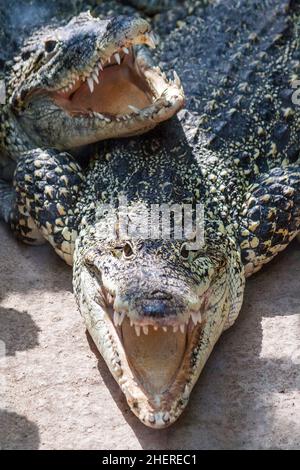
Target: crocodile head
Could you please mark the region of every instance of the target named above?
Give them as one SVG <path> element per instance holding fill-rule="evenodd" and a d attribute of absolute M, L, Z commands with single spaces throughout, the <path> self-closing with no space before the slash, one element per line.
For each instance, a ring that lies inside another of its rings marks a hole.
<path fill-rule="evenodd" d="M 182 240 L 127 240 L 122 242 L 115 240 L 100 240 L 97 228 L 92 228 L 89 233 L 84 233 L 78 244 L 89 248 L 75 252 L 75 265 L 74 288 L 79 306 L 94 341 L 123 392 L 132 411 L 145 425 L 155 428 L 164 428 L 175 422 L 187 404 L 192 389 L 214 345 L 224 328 L 232 321 L 232 317 L 240 308 L 242 269 L 240 260 L 226 256 L 219 239 L 212 241 L 199 250 L 190 250 Z"/>
<path fill-rule="evenodd" d="M 148 22 L 140 18 L 120 16 L 104 20 L 92 17 L 89 13 L 84 13 L 75 18 L 65 26 L 35 37 L 27 44 L 13 66 L 13 71 L 8 90 L 10 97 L 9 103 L 13 113 L 21 126 L 36 144 L 43 146 L 53 146 L 59 149 L 66 149 L 92 143 L 99 140 L 143 133 L 154 127 L 160 122 L 169 118 L 181 108 L 184 100 L 182 88 L 178 77 L 174 74 L 174 81 L 168 81 L 164 73 L 150 61 L 148 51 L 142 45 L 155 47 L 155 37 Z"/>

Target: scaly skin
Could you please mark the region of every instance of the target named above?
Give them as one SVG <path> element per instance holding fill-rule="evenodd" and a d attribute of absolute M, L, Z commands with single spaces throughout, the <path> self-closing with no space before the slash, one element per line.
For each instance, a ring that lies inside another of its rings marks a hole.
<path fill-rule="evenodd" d="M 6 91 L 6 103 L 1 107 L 0 124 L 0 177 L 9 179 L 14 168 L 12 161 L 17 160 L 26 151 L 38 148 L 43 149 L 52 147 L 62 150 L 81 147 L 103 139 L 140 134 L 154 128 L 157 124 L 174 115 L 183 105 L 183 93 L 181 87 L 172 82 L 167 81 L 159 68 L 154 66 L 150 56 L 140 45 L 146 44 L 154 49 L 155 41 L 149 22 L 139 17 L 131 17 L 119 16 L 106 19 L 93 18 L 89 13 L 82 13 L 65 25 L 52 27 L 42 28 L 28 39 L 15 58 L 5 77 Z"/>
<path fill-rule="evenodd" d="M 138 9 L 150 15 L 160 14 L 166 11 L 170 11 L 171 12 L 176 10 L 182 8 L 186 9 L 187 13 L 191 14 L 194 9 L 198 9 L 200 6 L 204 6 L 208 4 L 213 2 L 214 0 L 159 0 L 121 0 L 121 3 L 133 5 Z"/>
<path fill-rule="evenodd" d="M 84 173 L 70 155 L 54 151 L 41 153 L 33 151 L 17 167 L 14 192 L 6 193 L 12 209 L 5 214 L 18 236 L 28 241 L 39 237 L 48 240 L 60 256 L 70 264 L 74 261 L 73 275 L 75 296 L 88 329 L 111 372 L 123 391 L 132 410 L 145 425 L 157 428 L 169 426 L 178 418 L 188 401 L 192 388 L 222 331 L 233 324 L 241 308 L 245 279 L 287 246 L 300 231 L 300 116 L 299 107 L 292 102 L 291 80 L 296 79 L 300 70 L 298 35 L 300 12 L 296 3 L 285 1 L 224 0 L 206 10 L 204 20 L 194 13 L 164 41 L 159 52 L 161 62 L 177 69 L 186 90 L 187 106 L 176 118 L 144 136 L 99 144 L 98 154 Z M 127 197 L 130 219 L 143 221 L 140 210 L 154 204 L 202 204 L 204 208 L 204 244 L 192 250 L 188 249 L 186 240 L 142 237 L 116 238 L 112 229 L 119 231 L 122 224 L 115 218 L 120 194 Z M 102 204 L 111 204 L 106 212 Z"/>

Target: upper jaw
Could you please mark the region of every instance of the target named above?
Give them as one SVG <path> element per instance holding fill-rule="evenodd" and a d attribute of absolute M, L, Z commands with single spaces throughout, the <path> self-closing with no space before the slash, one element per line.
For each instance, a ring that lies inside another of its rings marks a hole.
<path fill-rule="evenodd" d="M 129 29 L 125 32 L 112 40 L 109 36 L 103 41 L 99 41 L 95 46 L 94 52 L 87 62 L 81 65 L 79 63 L 76 70 L 70 70 L 52 89 L 53 90 L 68 94 L 69 91 L 73 89 L 77 81 L 85 82 L 86 81 L 92 93 L 95 85 L 101 78 L 101 73 L 103 69 L 113 63 L 120 64 L 121 58 L 124 54 L 128 55 L 130 50 L 136 45 L 147 45 L 151 48 L 155 48 L 157 40 L 148 23 L 144 20 L 140 20 L 133 19 L 129 25 Z M 51 91 L 51 86 L 48 90 Z"/>
<path fill-rule="evenodd" d="M 116 53 L 137 44 L 145 44 L 151 47 L 155 47 L 156 39 L 149 23 L 141 18 L 128 17 L 121 20 L 117 17 L 104 21 L 94 18 L 89 13 L 84 15 L 87 23 L 81 26 L 76 25 L 76 21 L 79 17 L 74 18 L 66 27 L 56 30 L 53 34 L 53 39 L 61 41 L 62 47 L 48 61 L 40 66 L 37 72 L 29 76 L 12 95 L 12 104 L 17 108 L 36 91 L 44 90 L 50 92 L 69 89 L 78 79 L 84 81 L 98 71 L 99 67 Z M 78 56 L 78 47 L 80 47 L 80 53 Z M 81 43 L 86 39 L 86 44 Z M 104 28 L 101 23 L 106 24 Z"/>
<path fill-rule="evenodd" d="M 136 305 L 133 301 L 132 306 L 119 295 L 115 295 L 108 291 L 106 296 L 108 305 L 113 310 L 113 320 L 116 327 L 120 327 L 124 319 L 128 318 L 131 327 L 133 326 L 138 337 L 142 333 L 147 335 L 151 326 L 156 332 L 160 327 L 165 332 L 171 332 L 175 333 L 179 331 L 184 334 L 187 330 L 190 331 L 196 326 L 203 323 L 206 311 L 209 304 L 210 294 L 210 289 L 208 288 L 201 297 L 195 296 L 188 306 L 179 306 L 174 299 L 163 302 L 165 311 L 165 315 L 156 316 L 149 314 L 143 314 L 143 309 L 151 311 L 152 304 L 155 304 L 155 299 L 151 298 L 140 299 Z"/>

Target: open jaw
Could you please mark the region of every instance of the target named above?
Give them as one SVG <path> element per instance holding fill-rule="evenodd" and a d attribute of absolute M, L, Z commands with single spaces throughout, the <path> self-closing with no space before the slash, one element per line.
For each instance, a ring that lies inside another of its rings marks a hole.
<path fill-rule="evenodd" d="M 70 119 L 77 120 L 85 130 L 86 137 L 80 133 L 77 143 L 76 134 L 72 136 L 72 142 L 79 145 L 107 138 L 127 136 L 143 133 L 155 127 L 158 123 L 170 118 L 184 105 L 184 94 L 180 80 L 175 72 L 172 80 L 168 80 L 166 76 L 160 69 L 149 64 L 146 53 L 138 46 L 145 43 L 151 47 L 155 46 L 153 33 L 145 33 L 129 40 L 125 38 L 121 45 L 116 48 L 111 47 L 101 52 L 101 57 L 97 57 L 95 62 L 89 66 L 84 73 L 76 74 L 59 89 L 48 93 L 55 103 L 66 115 Z"/>
<path fill-rule="evenodd" d="M 199 300 L 198 310 L 187 311 L 179 318 L 175 316 L 158 320 L 147 318 L 139 319 L 131 312 L 127 310 L 120 311 L 118 307 L 118 300 L 110 293 L 102 288 L 96 301 L 94 295 L 90 295 L 94 289 L 84 289 L 84 300 L 81 305 L 81 309 L 88 329 L 96 345 L 123 392 L 132 411 L 145 425 L 156 429 L 164 428 L 175 422 L 187 405 L 191 391 L 223 327 L 221 321 L 217 329 L 217 335 L 212 335 L 212 325 L 206 316 L 209 299 L 209 290 Z M 88 304 L 89 312 L 85 314 L 84 309 Z"/>

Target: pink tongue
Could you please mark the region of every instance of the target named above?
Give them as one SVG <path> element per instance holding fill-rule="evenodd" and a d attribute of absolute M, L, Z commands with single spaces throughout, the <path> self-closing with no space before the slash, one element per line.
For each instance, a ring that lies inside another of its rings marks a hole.
<path fill-rule="evenodd" d="M 151 326 L 147 336 L 142 331 L 139 337 L 136 335 L 134 327 L 131 327 L 128 319 L 125 319 L 122 324 L 122 329 L 124 349 L 128 360 L 131 366 L 145 390 L 154 393 L 162 393 L 168 388 L 176 376 L 182 362 L 186 346 L 187 335 L 180 332 L 172 333 L 170 327 L 166 333 L 160 327 L 156 332 Z"/>

